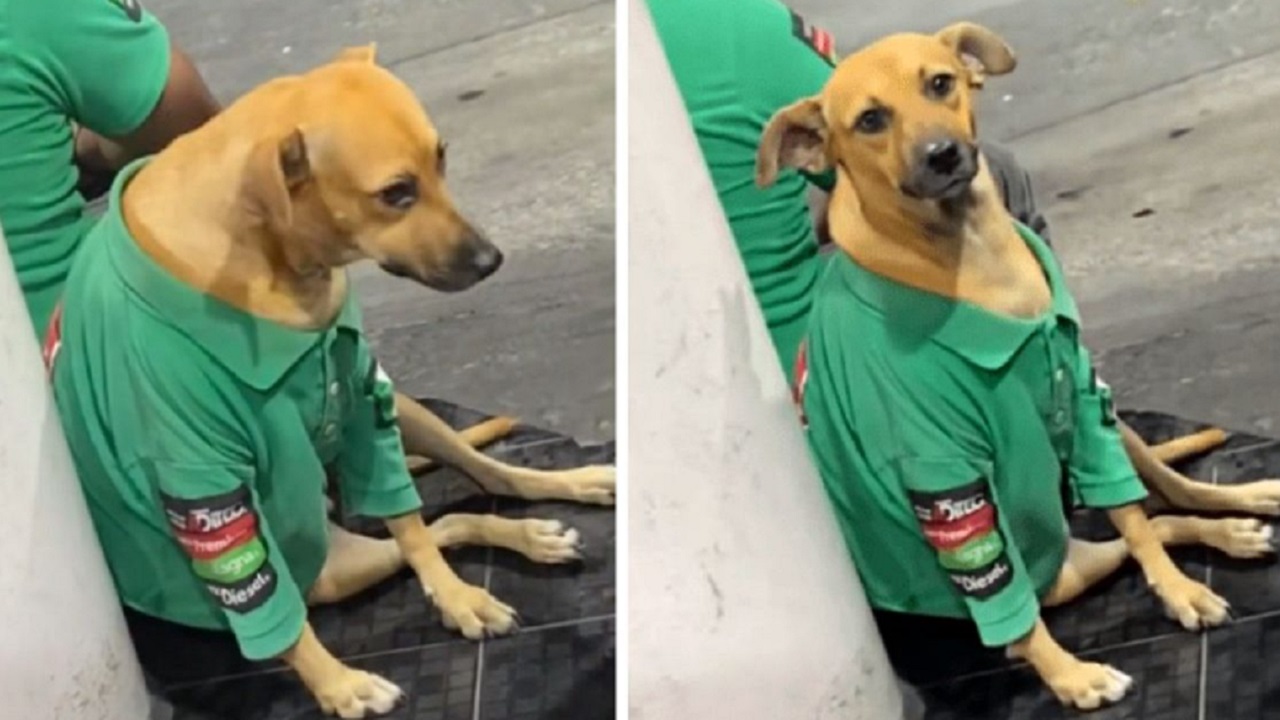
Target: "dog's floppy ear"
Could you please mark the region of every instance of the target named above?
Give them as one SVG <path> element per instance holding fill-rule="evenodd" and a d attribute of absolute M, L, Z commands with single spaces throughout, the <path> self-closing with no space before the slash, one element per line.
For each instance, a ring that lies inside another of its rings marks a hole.
<path fill-rule="evenodd" d="M 792 167 L 812 173 L 820 173 L 829 168 L 826 149 L 827 130 L 820 100 L 817 96 L 799 101 L 779 111 L 770 119 L 763 132 L 758 146 L 756 166 L 756 184 L 762 188 L 768 188 L 774 183 L 781 167 Z"/>
<path fill-rule="evenodd" d="M 305 138 L 300 129 L 295 129 L 282 138 L 265 140 L 257 144 L 251 152 L 246 165 L 242 188 L 245 197 L 254 213 L 265 220 L 270 227 L 281 228 L 289 226 L 292 222 L 292 193 L 311 179 L 312 175 Z"/>
<path fill-rule="evenodd" d="M 344 48 L 335 58 L 335 62 L 353 62 L 369 64 L 374 64 L 376 61 L 376 43 L 369 43 L 368 45 L 351 47 Z"/>
<path fill-rule="evenodd" d="M 958 22 L 939 31 L 936 35 L 937 39 L 958 55 L 968 68 L 970 85 L 981 89 L 987 75 L 1002 75 L 1013 71 L 1016 66 L 1016 58 L 1011 48 L 994 32 L 982 26 L 968 22 Z"/>

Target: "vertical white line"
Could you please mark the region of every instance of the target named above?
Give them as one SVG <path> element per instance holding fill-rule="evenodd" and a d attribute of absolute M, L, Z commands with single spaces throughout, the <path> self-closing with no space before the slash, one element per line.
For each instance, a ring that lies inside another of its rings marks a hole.
<path fill-rule="evenodd" d="M 1198 688 L 1198 720 L 1207 720 L 1207 687 L 1208 665 L 1208 633 L 1204 632 L 1200 639 L 1200 662 Z M 1211 587 L 1212 569 L 1211 558 L 1206 567 L 1206 585 Z M 1218 483 L 1218 466 L 1216 461 L 1212 469 L 1211 482 L 1215 487 Z"/>
<path fill-rule="evenodd" d="M 615 33 L 615 119 L 616 131 L 615 176 L 616 330 L 615 347 L 616 465 L 619 477 L 616 505 L 615 578 L 615 644 L 616 719 L 628 716 L 628 595 L 629 541 L 628 502 L 630 442 L 628 433 L 629 339 L 629 152 L 629 3 L 616 0 Z"/>

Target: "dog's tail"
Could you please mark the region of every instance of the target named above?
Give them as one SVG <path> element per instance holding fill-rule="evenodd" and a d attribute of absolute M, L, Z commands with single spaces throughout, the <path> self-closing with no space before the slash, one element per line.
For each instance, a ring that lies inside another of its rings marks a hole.
<path fill-rule="evenodd" d="M 1184 459 L 1204 453 L 1214 449 L 1225 443 L 1228 438 L 1227 432 L 1217 428 L 1211 428 L 1199 432 L 1173 439 L 1151 447 L 1151 451 L 1154 457 L 1164 464 L 1172 464 Z"/>

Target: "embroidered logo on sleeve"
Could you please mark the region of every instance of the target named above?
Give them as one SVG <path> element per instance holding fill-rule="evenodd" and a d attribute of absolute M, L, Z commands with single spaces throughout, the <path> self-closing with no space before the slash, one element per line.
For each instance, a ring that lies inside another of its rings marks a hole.
<path fill-rule="evenodd" d="M 797 410 L 802 428 L 807 430 L 809 425 L 804 405 L 805 391 L 809 376 L 807 357 L 807 340 L 802 340 L 798 348 L 793 370 L 794 378 L 791 389 L 793 402 Z"/>
<path fill-rule="evenodd" d="M 398 420 L 395 406 L 394 385 L 377 360 L 373 359 L 370 364 L 366 381 L 366 392 L 372 399 L 375 415 L 375 424 L 380 429 L 384 429 L 394 426 Z"/>
<path fill-rule="evenodd" d="M 193 570 L 221 606 L 234 612 L 247 613 L 261 606 L 274 592 L 278 577 L 268 558 L 266 547 L 259 534 L 257 517 L 251 505 L 248 488 L 240 488 L 229 493 L 192 500 L 179 499 L 161 493 L 161 501 L 174 536 L 192 561 Z"/>
<path fill-rule="evenodd" d="M 826 62 L 834 67 L 838 61 L 833 37 L 829 32 L 809 23 L 800 15 L 793 10 L 791 14 L 792 29 L 793 35 L 807 46 Z"/>
<path fill-rule="evenodd" d="M 128 18 L 134 22 L 140 22 L 142 17 L 142 7 L 138 0 L 107 0 L 124 11 Z"/>
<path fill-rule="evenodd" d="M 981 478 L 967 485 L 943 492 L 909 492 L 909 498 L 927 541 L 937 552 L 940 564 L 946 570 L 951 581 L 964 595 L 978 599 L 991 597 L 1007 587 L 1012 578 L 1012 566 L 1005 551 L 1005 545 L 998 529 L 996 511 L 985 479 Z"/>

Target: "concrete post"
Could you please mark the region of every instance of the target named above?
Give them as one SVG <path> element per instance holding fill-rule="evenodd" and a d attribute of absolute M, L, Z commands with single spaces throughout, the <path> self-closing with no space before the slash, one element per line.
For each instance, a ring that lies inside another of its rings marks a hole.
<path fill-rule="evenodd" d="M 96 535 L 70 458 L 12 262 L 0 232 L 0 518 L 0 672 L 0 717 L 61 720 L 142 720 L 148 716 L 148 696 Z"/>
<path fill-rule="evenodd" d="M 643 0 L 630 0 L 629 255 L 629 436 L 627 486 L 629 513 L 629 703 L 631 720 L 820 718 L 834 720 L 892 720 L 903 717 L 903 702 L 854 571 L 806 448 L 786 386 Z"/>

